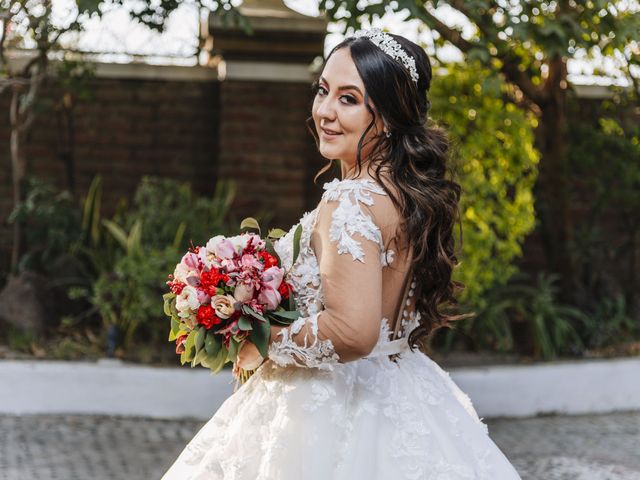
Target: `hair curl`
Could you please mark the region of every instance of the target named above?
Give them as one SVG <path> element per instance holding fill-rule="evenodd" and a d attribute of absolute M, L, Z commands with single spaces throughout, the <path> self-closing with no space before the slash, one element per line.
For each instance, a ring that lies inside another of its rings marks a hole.
<path fill-rule="evenodd" d="M 390 34 L 415 60 L 419 78 L 417 85 L 402 64 L 387 55 L 365 38 L 348 38 L 334 47 L 327 58 L 341 48 L 348 48 L 365 87 L 365 104 L 373 118 L 357 144 L 356 175 L 362 170 L 361 152 L 365 136 L 376 124 L 376 112 L 368 105 L 370 97 L 390 132 L 390 138 L 374 132 L 378 141 L 369 156 L 368 171 L 375 164 L 374 177 L 387 193 L 402 216 L 402 225 L 413 250 L 413 270 L 416 281 L 416 308 L 421 313 L 420 324 L 409 334 L 409 344 L 412 349 L 438 328 L 450 326 L 451 321 L 466 318 L 469 314 L 454 314 L 452 308 L 458 304 L 455 295 L 465 287 L 462 283 L 452 280 L 453 269 L 459 264 L 455 251 L 454 226 L 457 221 L 460 227 L 460 245 L 462 245 L 462 233 L 459 217 L 460 186 L 453 178 L 453 173 L 449 165 L 449 137 L 441 128 L 428 121 L 430 102 L 427 95 L 432 77 L 432 68 L 428 57 L 422 48 L 401 36 Z M 398 191 L 400 199 L 387 188 L 379 177 L 383 166 Z M 306 124 L 318 143 L 318 138 L 310 116 Z M 331 167 L 333 159 L 316 174 L 316 179 Z M 311 86 L 314 96 L 318 90 L 318 80 Z"/>

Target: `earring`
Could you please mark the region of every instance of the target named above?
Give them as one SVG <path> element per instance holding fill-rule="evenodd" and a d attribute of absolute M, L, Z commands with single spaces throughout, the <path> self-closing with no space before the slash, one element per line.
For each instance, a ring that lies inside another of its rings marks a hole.
<path fill-rule="evenodd" d="M 390 131 L 386 131 L 385 135 L 388 139 L 389 138 L 391 137 L 391 133 Z"/>

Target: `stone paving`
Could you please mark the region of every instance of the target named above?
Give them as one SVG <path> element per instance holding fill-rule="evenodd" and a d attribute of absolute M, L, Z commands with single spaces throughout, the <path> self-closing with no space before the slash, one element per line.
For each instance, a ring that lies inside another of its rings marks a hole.
<path fill-rule="evenodd" d="M 203 422 L 194 420 L 174 421 L 96 416 L 41 415 L 21 417 L 0 416 L 0 480 L 149 480 L 158 479 Z M 495 419 L 487 422 L 492 436 L 521 474 L 523 480 L 640 480 L 640 412 L 582 416 L 550 416 L 527 419 Z"/>

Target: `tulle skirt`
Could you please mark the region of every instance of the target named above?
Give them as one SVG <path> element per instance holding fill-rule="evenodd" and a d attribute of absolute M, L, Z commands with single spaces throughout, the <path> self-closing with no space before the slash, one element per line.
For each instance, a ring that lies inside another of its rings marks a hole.
<path fill-rule="evenodd" d="M 437 364 L 423 353 L 404 349 L 393 362 L 386 354 L 337 365 L 333 370 L 280 366 L 269 360 L 263 364 L 251 378 L 227 399 L 189 443 L 162 480 L 436 480 L 513 480 L 521 477 L 488 435 L 487 428 L 478 417 L 469 399 Z"/>

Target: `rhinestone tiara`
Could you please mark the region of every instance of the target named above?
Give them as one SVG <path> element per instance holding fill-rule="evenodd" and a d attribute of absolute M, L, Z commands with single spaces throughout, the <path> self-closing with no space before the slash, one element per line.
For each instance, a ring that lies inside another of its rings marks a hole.
<path fill-rule="evenodd" d="M 372 28 L 367 30 L 358 30 L 353 36 L 356 38 L 366 38 L 369 40 L 387 55 L 399 62 L 407 69 L 413 81 L 417 84 L 419 77 L 416 67 L 415 59 L 405 51 L 395 39 L 378 28 Z"/>

